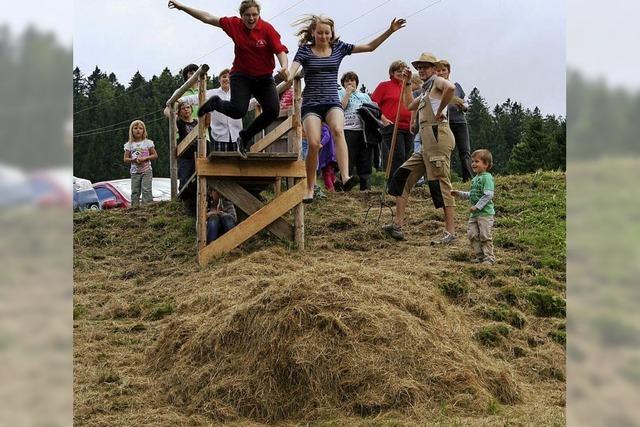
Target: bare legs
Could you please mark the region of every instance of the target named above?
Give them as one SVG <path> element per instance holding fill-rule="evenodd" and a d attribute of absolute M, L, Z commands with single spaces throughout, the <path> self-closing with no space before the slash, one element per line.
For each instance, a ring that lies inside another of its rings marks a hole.
<path fill-rule="evenodd" d="M 303 122 L 303 127 L 307 138 L 308 146 L 308 151 L 305 163 L 306 167 L 307 181 L 307 190 L 304 199 L 311 199 L 313 196 L 317 170 L 319 153 L 321 146 L 321 131 L 322 121 L 318 116 L 312 115 L 307 115 Z M 342 182 L 345 183 L 350 179 L 349 172 L 348 151 L 343 129 L 344 123 L 344 114 L 341 109 L 335 108 L 329 111 L 326 116 L 326 120 L 331 132 L 335 146 L 336 158 L 339 167 Z"/>

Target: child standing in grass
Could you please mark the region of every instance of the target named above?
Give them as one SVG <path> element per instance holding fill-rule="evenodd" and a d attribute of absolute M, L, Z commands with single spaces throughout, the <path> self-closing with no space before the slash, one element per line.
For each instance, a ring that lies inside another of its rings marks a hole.
<path fill-rule="evenodd" d="M 153 141 L 147 139 L 147 133 L 145 124 L 140 120 L 134 120 L 129 127 L 129 141 L 124 144 L 124 162 L 130 164 L 131 182 L 131 207 L 136 209 L 140 204 L 140 196 L 142 193 L 142 204 L 152 203 L 152 172 L 151 161 L 158 158 Z"/>
<path fill-rule="evenodd" d="M 452 190 L 452 196 L 464 199 L 469 199 L 472 204 L 470 208 L 470 218 L 468 224 L 468 237 L 475 252 L 474 263 L 493 264 L 495 261 L 492 238 L 492 230 L 495 212 L 493 203 L 494 187 L 493 177 L 488 171 L 492 166 L 492 155 L 490 151 L 485 149 L 481 149 L 473 152 L 471 156 L 471 167 L 476 176 L 472 179 L 470 192 Z"/>

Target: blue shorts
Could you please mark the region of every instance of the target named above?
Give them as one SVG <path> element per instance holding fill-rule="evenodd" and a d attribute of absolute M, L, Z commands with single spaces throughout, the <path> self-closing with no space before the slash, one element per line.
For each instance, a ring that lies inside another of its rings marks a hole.
<path fill-rule="evenodd" d="M 301 113 L 302 121 L 304 121 L 305 117 L 309 115 L 313 115 L 319 117 L 323 121 L 325 121 L 325 118 L 328 112 L 335 108 L 337 108 L 343 111 L 342 105 L 335 103 L 328 103 L 326 104 L 319 104 L 308 106 L 303 105 L 301 109 Z"/>

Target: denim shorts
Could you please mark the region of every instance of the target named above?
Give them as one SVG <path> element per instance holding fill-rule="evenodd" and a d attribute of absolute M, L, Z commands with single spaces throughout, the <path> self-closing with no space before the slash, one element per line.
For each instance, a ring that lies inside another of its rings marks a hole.
<path fill-rule="evenodd" d="M 323 122 L 327 114 L 331 109 L 337 108 L 343 111 L 342 105 L 335 103 L 327 103 L 325 104 L 319 104 L 308 106 L 302 106 L 301 111 L 302 122 L 307 115 L 313 115 L 319 117 Z"/>

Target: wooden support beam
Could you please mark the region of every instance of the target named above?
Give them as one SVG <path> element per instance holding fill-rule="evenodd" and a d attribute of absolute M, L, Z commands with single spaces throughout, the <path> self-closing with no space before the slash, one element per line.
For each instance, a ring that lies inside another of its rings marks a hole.
<path fill-rule="evenodd" d="M 256 212 L 266 205 L 256 198 L 236 182 L 230 180 L 220 179 L 212 179 L 208 183 L 223 195 L 227 199 L 249 216 Z M 278 218 L 265 228 L 280 239 L 294 241 L 294 230 L 292 225 L 282 218 Z"/>
<path fill-rule="evenodd" d="M 254 153 L 262 151 L 268 147 L 283 136 L 287 132 L 291 129 L 292 125 L 292 117 L 290 116 L 268 134 L 251 146 L 249 151 Z"/>
<path fill-rule="evenodd" d="M 190 132 L 177 147 L 176 152 L 177 157 L 180 158 L 184 153 L 193 143 L 198 137 L 199 133 L 199 127 L 194 127 Z"/>
<path fill-rule="evenodd" d="M 295 161 L 287 160 L 272 160 L 268 162 L 254 162 L 246 160 L 217 158 L 209 159 L 202 159 L 198 158 L 196 161 L 196 171 L 199 176 L 238 177 L 264 177 L 268 178 L 285 177 L 297 177 L 302 178 L 306 177 L 305 162 L 299 160 Z"/>
<path fill-rule="evenodd" d="M 207 243 L 206 239 L 207 231 L 207 181 L 206 177 L 198 176 L 198 184 L 197 189 L 198 193 L 197 200 L 197 228 L 198 250 L 203 249 Z M 205 132 L 207 131 L 205 125 L 205 120 L 200 120 L 198 126 L 198 137 L 197 154 L 198 160 L 206 161 L 206 139 Z M 206 72 L 201 75 L 201 77 L 198 82 L 199 94 L 198 92 L 199 106 L 205 102 L 206 83 Z"/>
<path fill-rule="evenodd" d="M 171 200 L 175 200 L 177 196 L 178 192 L 177 183 L 177 162 L 176 153 L 176 126 L 176 114 L 172 104 L 170 109 L 169 126 L 169 156 L 170 178 L 170 184 Z"/>
<path fill-rule="evenodd" d="M 294 230 L 294 240 L 296 244 L 299 251 L 304 251 L 305 247 L 305 243 L 304 216 L 304 204 L 299 202 L 294 208 L 294 221 L 295 225 Z M 301 179 L 303 180 L 296 179 L 296 181 L 301 181 L 306 183 L 306 179 Z"/>
<path fill-rule="evenodd" d="M 301 202 L 306 190 L 306 179 L 303 179 L 291 189 L 283 193 L 232 229 L 199 251 L 198 255 L 199 265 L 204 266 L 217 256 L 230 251 L 241 244 Z"/>

